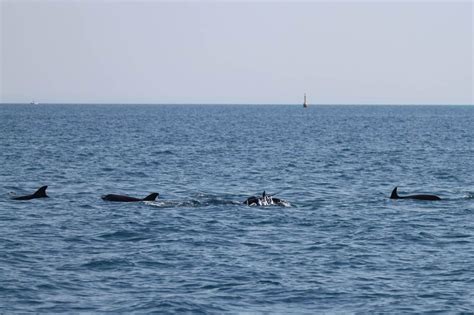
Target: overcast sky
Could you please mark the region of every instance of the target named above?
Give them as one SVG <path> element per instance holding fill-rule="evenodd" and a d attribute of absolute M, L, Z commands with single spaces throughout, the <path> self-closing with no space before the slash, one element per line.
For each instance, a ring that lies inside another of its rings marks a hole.
<path fill-rule="evenodd" d="M 288 104 L 301 103 L 305 91 L 313 104 L 474 104 L 473 64 L 473 3 L 469 1 L 311 1 L 297 3 L 288 1 L 232 2 L 188 1 L 184 2 L 144 1 L 46 1 L 1 0 L 1 102 L 134 103 L 267 103 Z"/>

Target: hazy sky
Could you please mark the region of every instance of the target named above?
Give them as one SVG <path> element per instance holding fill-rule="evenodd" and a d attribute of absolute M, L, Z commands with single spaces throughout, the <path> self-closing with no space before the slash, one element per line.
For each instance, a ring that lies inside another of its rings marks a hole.
<path fill-rule="evenodd" d="M 474 104 L 473 63 L 474 4 L 470 1 L 311 1 L 297 3 L 288 1 L 205 2 L 201 1 L 176 2 L 152 1 L 43 1 L 1 0 L 1 102 L 160 103 L 301 103 L 304 92 L 308 93 L 310 103 L 317 104 Z"/>

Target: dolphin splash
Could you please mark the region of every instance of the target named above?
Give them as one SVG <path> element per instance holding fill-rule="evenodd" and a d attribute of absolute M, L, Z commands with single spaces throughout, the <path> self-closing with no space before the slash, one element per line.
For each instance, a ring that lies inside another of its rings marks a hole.
<path fill-rule="evenodd" d="M 274 205 L 287 206 L 290 204 L 289 203 L 282 199 L 273 197 L 272 195 L 267 195 L 265 191 L 264 190 L 261 197 L 253 196 L 252 196 L 246 199 L 243 203 L 249 206 L 263 206 Z"/>

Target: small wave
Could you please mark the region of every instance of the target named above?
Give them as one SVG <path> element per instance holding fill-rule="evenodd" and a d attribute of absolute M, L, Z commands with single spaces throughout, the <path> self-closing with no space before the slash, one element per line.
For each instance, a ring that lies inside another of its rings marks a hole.
<path fill-rule="evenodd" d="M 107 233 L 99 235 L 99 237 L 106 239 L 118 240 L 125 241 L 132 241 L 143 240 L 147 238 L 142 236 L 144 235 L 132 231 L 122 230 L 111 233 Z"/>
<path fill-rule="evenodd" d="M 241 205 L 242 202 L 234 200 L 212 199 L 204 200 L 200 201 L 200 200 L 191 199 L 189 200 L 166 200 L 146 201 L 145 203 L 151 206 L 163 208 L 179 208 L 181 207 L 194 208 L 211 206 L 232 205 Z"/>
<path fill-rule="evenodd" d="M 464 195 L 464 199 L 468 199 L 469 200 L 474 199 L 474 192 L 468 192 Z"/>
<path fill-rule="evenodd" d="M 135 176 L 133 177 L 139 178 L 143 178 L 148 176 L 148 174 L 144 172 L 138 171 L 139 172 L 131 171 L 127 171 L 126 170 L 125 175 Z"/>
<path fill-rule="evenodd" d="M 173 154 L 175 153 L 170 150 L 164 150 L 160 151 L 157 151 L 153 152 L 153 155 L 175 155 Z"/>
<path fill-rule="evenodd" d="M 165 208 L 170 208 L 189 207 L 197 207 L 201 206 L 201 202 L 197 200 L 186 200 L 182 201 L 174 200 L 158 200 L 154 201 L 145 201 L 145 204 L 156 207 Z"/>
<path fill-rule="evenodd" d="M 277 281 L 267 280 L 260 280 L 256 282 L 261 285 L 268 285 L 281 286 L 281 283 Z"/>
<path fill-rule="evenodd" d="M 92 260 L 80 266 L 88 269 L 105 270 L 107 270 L 114 269 L 118 267 L 130 266 L 134 265 L 132 263 L 127 260 L 123 259 L 115 258 L 112 258 L 108 259 L 98 259 Z"/>
<path fill-rule="evenodd" d="M 473 237 L 469 234 L 455 233 L 454 234 L 446 235 L 445 238 L 450 239 L 462 239 L 469 238 Z"/>
<path fill-rule="evenodd" d="M 36 285 L 36 288 L 39 290 L 54 290 L 58 289 L 58 287 L 52 284 L 46 283 L 42 283 L 44 284 L 40 284 Z"/>
<path fill-rule="evenodd" d="M 217 198 L 215 199 L 210 199 L 205 201 L 205 204 L 208 205 L 238 205 L 242 204 L 242 202 L 234 200 L 228 200 Z"/>
<path fill-rule="evenodd" d="M 10 190 L 15 190 L 19 188 L 16 186 L 10 185 L 6 185 L 2 187 L 5 189 Z"/>
<path fill-rule="evenodd" d="M 78 206 L 82 209 L 94 209 L 94 206 L 87 204 L 82 204 Z"/>
<path fill-rule="evenodd" d="M 241 245 L 249 247 L 258 248 L 268 248 L 268 246 L 262 244 L 256 243 L 246 242 L 242 242 Z"/>

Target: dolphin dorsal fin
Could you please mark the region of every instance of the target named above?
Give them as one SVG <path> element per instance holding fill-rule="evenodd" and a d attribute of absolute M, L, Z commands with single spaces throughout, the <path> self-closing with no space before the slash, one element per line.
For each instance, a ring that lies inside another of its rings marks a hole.
<path fill-rule="evenodd" d="M 398 199 L 399 197 L 397 192 L 397 188 L 399 187 L 395 187 L 392 192 L 390 198 L 391 199 Z"/>
<path fill-rule="evenodd" d="M 151 194 L 144 198 L 143 200 L 146 201 L 155 201 L 155 200 L 159 195 L 159 193 L 151 193 Z"/>
<path fill-rule="evenodd" d="M 262 194 L 262 197 L 265 198 L 266 196 L 266 192 L 265 190 Z"/>
<path fill-rule="evenodd" d="M 37 198 L 42 197 L 49 197 L 46 194 L 46 190 L 48 186 L 44 186 L 40 187 L 33 195 Z"/>

